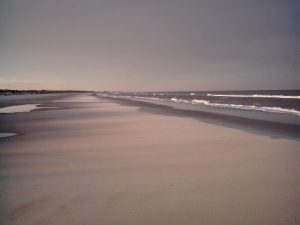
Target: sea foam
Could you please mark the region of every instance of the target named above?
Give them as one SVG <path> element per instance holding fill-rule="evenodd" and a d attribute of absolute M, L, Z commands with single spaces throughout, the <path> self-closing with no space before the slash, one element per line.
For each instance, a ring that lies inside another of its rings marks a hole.
<path fill-rule="evenodd" d="M 192 104 L 202 104 L 215 107 L 231 108 L 247 110 L 254 110 L 267 112 L 278 113 L 282 113 L 291 114 L 295 115 L 300 116 L 300 111 L 298 111 L 294 109 L 289 109 L 278 107 L 268 107 L 264 106 L 246 105 L 231 104 L 215 103 L 211 103 L 210 101 L 204 100 L 200 100 L 194 99 L 193 101 L 192 99 Z"/>
<path fill-rule="evenodd" d="M 290 114 L 293 115 L 300 116 L 300 112 L 295 109 L 290 109 L 278 107 L 261 106 L 253 105 L 230 104 L 220 103 L 216 103 L 201 99 L 187 100 L 176 97 L 173 97 L 169 99 L 164 99 L 160 98 L 136 96 L 124 95 L 117 95 L 98 94 L 99 96 L 115 98 L 127 99 L 131 100 L 142 101 L 158 101 L 162 102 L 164 101 L 178 103 L 206 105 L 207 106 L 217 107 L 224 108 L 238 109 L 245 110 L 251 110 L 267 112 L 274 113 Z M 291 96 L 294 97 L 298 97 L 296 96 Z M 247 96 L 249 95 L 244 95 Z M 287 97 L 289 96 L 284 96 Z"/>
<path fill-rule="evenodd" d="M 243 98 L 272 98 L 289 99 L 300 99 L 300 96 L 294 96 L 278 95 L 265 95 L 259 94 L 245 95 L 241 95 L 225 94 L 208 94 L 210 93 L 206 94 L 207 96 L 222 97 L 226 97 Z"/>

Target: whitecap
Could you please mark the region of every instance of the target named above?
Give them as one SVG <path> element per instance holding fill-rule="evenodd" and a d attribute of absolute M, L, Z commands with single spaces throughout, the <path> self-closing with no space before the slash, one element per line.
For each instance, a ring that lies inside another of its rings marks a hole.
<path fill-rule="evenodd" d="M 268 112 L 277 113 L 282 113 L 291 114 L 295 115 L 300 116 L 300 111 L 298 111 L 294 109 L 289 109 L 278 107 L 268 107 L 264 106 L 246 105 L 231 104 L 217 103 L 211 103 L 210 101 L 204 100 L 200 100 L 194 99 L 193 101 L 192 99 L 192 104 L 202 104 L 210 106 L 228 108 L 233 108 L 247 110 L 252 110 Z"/>
<path fill-rule="evenodd" d="M 236 94 L 238 95 L 230 94 L 206 94 L 207 96 L 222 97 L 227 97 L 244 98 L 272 98 L 289 99 L 300 99 L 300 96 L 294 96 L 278 95 L 264 95 L 260 94 L 246 95 L 240 95 Z"/>

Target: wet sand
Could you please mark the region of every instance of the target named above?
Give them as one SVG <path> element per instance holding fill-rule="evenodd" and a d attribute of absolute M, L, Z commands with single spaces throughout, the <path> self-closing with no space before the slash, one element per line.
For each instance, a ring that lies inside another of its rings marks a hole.
<path fill-rule="evenodd" d="M 82 94 L 68 98 L 65 96 L 59 100 L 47 99 L 38 103 L 43 107 L 52 107 L 31 112 L 0 115 L 0 133 L 16 133 L 20 135 L 0 139 L 0 224 L 11 225 L 103 225 L 200 225 L 269 225 L 300 224 L 300 141 L 288 139 L 276 139 L 236 129 L 203 122 L 192 118 L 172 116 L 148 112 L 137 107 L 120 105 L 112 101 Z"/>

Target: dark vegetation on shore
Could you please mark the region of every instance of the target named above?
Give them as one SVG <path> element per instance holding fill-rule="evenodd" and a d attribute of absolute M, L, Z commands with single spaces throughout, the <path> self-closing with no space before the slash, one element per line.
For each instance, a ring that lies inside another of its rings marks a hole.
<path fill-rule="evenodd" d="M 4 89 L 0 89 L 0 95 L 14 95 L 31 94 L 47 94 L 64 93 L 81 93 L 90 92 L 88 91 L 70 90 L 18 90 Z"/>

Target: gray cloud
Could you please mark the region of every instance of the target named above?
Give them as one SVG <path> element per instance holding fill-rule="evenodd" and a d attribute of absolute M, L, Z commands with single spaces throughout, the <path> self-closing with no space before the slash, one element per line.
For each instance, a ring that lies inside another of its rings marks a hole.
<path fill-rule="evenodd" d="M 10 78 L 8 74 L 15 74 L 12 79 L 42 79 L 49 82 L 56 79 L 65 84 L 65 88 L 75 88 L 121 90 L 138 90 L 241 89 L 300 88 L 299 63 L 299 29 L 297 25 L 299 14 L 299 5 L 297 1 L 265 0 L 208 0 L 187 0 L 183 1 L 173 0 L 148 1 L 120 0 L 99 1 L 93 0 L 80 1 L 34 0 L 22 1 L 12 0 L 2 1 L 2 19 L 1 28 L 6 34 L 0 41 L 1 77 Z"/>

